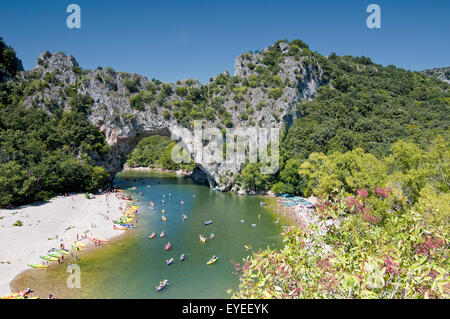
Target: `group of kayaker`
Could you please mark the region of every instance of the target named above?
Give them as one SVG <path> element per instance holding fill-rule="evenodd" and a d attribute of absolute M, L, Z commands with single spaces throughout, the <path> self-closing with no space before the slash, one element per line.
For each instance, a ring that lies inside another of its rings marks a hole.
<path fill-rule="evenodd" d="M 157 291 L 160 291 L 165 288 L 168 284 L 168 280 L 166 279 L 161 281 L 160 282 L 160 283 L 156 288 Z M 210 265 L 216 262 L 218 259 L 216 255 L 213 255 L 212 258 L 207 261 L 207 265 Z M 167 265 L 170 265 L 175 262 L 174 258 L 171 258 L 165 261 Z M 200 241 L 205 244 L 207 238 L 202 235 L 199 235 Z M 162 213 L 162 221 L 166 221 L 167 219 L 165 215 L 166 212 L 163 208 Z M 204 222 L 204 226 L 210 225 L 214 222 L 212 220 L 208 220 Z M 171 246 L 172 247 L 170 242 L 168 242 L 165 246 L 166 251 L 170 250 Z M 149 235 L 149 239 L 151 239 L 155 238 L 156 234 L 157 233 L 153 232 Z M 181 262 L 182 261 L 186 258 L 184 252 L 179 258 Z M 216 238 L 215 237 L 214 233 L 210 233 L 209 238 L 210 239 Z M 187 215 L 183 213 L 182 218 L 184 221 L 187 220 Z M 151 203 L 151 209 L 154 209 L 154 204 L 151 200 L 150 205 Z M 163 231 L 160 236 L 161 239 L 164 235 L 164 231 Z M 184 205 L 184 201 L 180 201 L 180 205 Z M 165 195 L 162 196 L 165 197 Z"/>

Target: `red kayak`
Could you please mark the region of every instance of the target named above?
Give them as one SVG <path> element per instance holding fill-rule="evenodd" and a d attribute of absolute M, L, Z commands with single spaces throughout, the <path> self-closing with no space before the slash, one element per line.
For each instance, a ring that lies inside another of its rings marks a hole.
<path fill-rule="evenodd" d="M 168 251 L 171 247 L 171 245 L 169 241 L 165 246 L 165 250 Z"/>
<path fill-rule="evenodd" d="M 155 237 L 156 233 L 154 232 L 150 234 L 152 235 L 149 236 L 149 239 L 153 239 Z"/>

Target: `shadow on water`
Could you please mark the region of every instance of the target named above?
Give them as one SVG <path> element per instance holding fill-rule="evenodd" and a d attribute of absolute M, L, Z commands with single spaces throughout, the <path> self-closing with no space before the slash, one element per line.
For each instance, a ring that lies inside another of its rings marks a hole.
<path fill-rule="evenodd" d="M 82 255 L 78 263 L 81 270 L 81 288 L 67 289 L 67 265 L 55 265 L 45 270 L 31 269 L 17 276 L 11 286 L 16 290 L 31 287 L 44 297 L 51 293 L 61 298 L 227 298 L 227 289 L 237 289 L 238 279 L 234 273 L 233 261 L 239 262 L 250 254 L 244 246 L 249 246 L 254 249 L 278 248 L 282 246 L 281 225 L 273 222 L 277 219 L 268 208 L 260 205 L 261 197 L 248 197 L 214 191 L 207 187 L 195 184 L 189 179 L 162 174 L 129 171 L 119 174 L 115 180 L 115 186 L 122 189 L 137 187 L 132 192 L 134 198 L 141 204 L 138 228 L 126 236 L 112 242 L 101 248 L 94 248 Z M 154 289 L 162 279 L 169 279 L 169 286 L 159 293 Z M 166 236 L 162 239 L 157 236 L 152 240 L 147 239 L 150 233 L 154 231 L 158 234 L 165 230 Z M 218 261 L 212 265 L 205 264 L 214 255 L 218 256 Z M 165 251 L 164 246 L 169 240 L 173 246 L 169 251 Z M 206 243 L 202 244 L 199 239 L 200 233 L 207 238 Z M 175 262 L 171 265 L 166 265 L 166 260 L 174 258 Z M 186 256 L 184 261 L 180 262 L 179 257 L 183 252 Z M 161 218 L 163 209 L 167 218 L 165 223 Z M 205 226 L 204 221 L 212 219 L 212 225 Z M 185 222 L 181 217 L 184 213 L 189 217 Z M 150 200 L 155 203 L 154 209 L 150 209 Z M 209 239 L 211 232 L 216 237 Z"/>

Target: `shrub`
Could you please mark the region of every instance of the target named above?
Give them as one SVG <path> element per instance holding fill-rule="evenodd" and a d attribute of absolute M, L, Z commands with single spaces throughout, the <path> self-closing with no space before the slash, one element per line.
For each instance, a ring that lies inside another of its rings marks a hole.
<path fill-rule="evenodd" d="M 11 226 L 21 227 L 23 224 L 23 222 L 19 220 L 18 220 Z"/>
<path fill-rule="evenodd" d="M 275 99 L 275 100 L 281 97 L 283 93 L 283 90 L 281 88 L 277 87 L 277 88 L 270 89 L 269 94 L 270 97 Z"/>

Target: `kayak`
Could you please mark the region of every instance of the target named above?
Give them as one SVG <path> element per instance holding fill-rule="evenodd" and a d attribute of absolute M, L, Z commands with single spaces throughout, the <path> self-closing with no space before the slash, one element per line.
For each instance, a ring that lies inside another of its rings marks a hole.
<path fill-rule="evenodd" d="M 160 291 L 165 288 L 168 284 L 168 280 L 164 280 L 161 282 L 160 283 L 158 287 L 156 287 L 156 291 Z"/>
<path fill-rule="evenodd" d="M 208 225 L 212 224 L 212 220 L 208 220 L 210 221 L 206 221 L 205 220 L 204 225 Z"/>
<path fill-rule="evenodd" d="M 68 255 L 70 255 L 70 252 L 68 250 L 62 249 L 57 249 L 56 251 L 61 254 Z"/>
<path fill-rule="evenodd" d="M 204 243 L 206 242 L 206 238 L 201 235 L 199 237 L 201 242 Z"/>
<path fill-rule="evenodd" d="M 116 227 L 114 224 L 113 229 L 116 230 L 129 230 L 129 228 L 125 227 Z"/>
<path fill-rule="evenodd" d="M 174 259 L 172 258 L 168 260 L 166 260 L 167 265 L 169 265 L 173 263 L 174 261 Z"/>
<path fill-rule="evenodd" d="M 73 244 L 80 247 L 86 247 L 86 245 L 78 241 L 74 241 Z"/>
<path fill-rule="evenodd" d="M 171 246 L 170 242 L 165 245 L 165 249 L 166 251 L 170 250 Z"/>
<path fill-rule="evenodd" d="M 214 256 L 206 263 L 209 265 L 210 265 L 216 262 L 218 258 L 215 256 Z"/>
<path fill-rule="evenodd" d="M 150 234 L 149 239 L 153 239 L 155 237 L 156 233 L 154 232 Z"/>
<path fill-rule="evenodd" d="M 60 258 L 62 255 L 58 253 L 54 252 L 50 252 L 46 255 L 56 258 Z"/>
<path fill-rule="evenodd" d="M 76 246 L 72 246 L 72 249 L 76 251 L 80 251 L 81 253 L 82 249 L 82 248 Z"/>
<path fill-rule="evenodd" d="M 162 216 L 162 220 L 165 222 L 167 219 L 165 216 Z"/>
<path fill-rule="evenodd" d="M 22 299 L 30 293 L 32 292 L 31 289 L 27 290 L 21 291 L 14 293 L 11 294 L 6 296 L 0 297 L 0 299 Z"/>
<path fill-rule="evenodd" d="M 48 268 L 48 265 L 36 264 L 28 264 L 29 267 L 36 268 Z"/>
<path fill-rule="evenodd" d="M 185 255 L 183 254 L 182 254 L 179 259 L 181 260 L 179 261 L 183 261 L 185 259 Z"/>
<path fill-rule="evenodd" d="M 160 238 L 163 238 L 165 236 L 165 232 L 164 231 L 160 233 Z"/>
<path fill-rule="evenodd" d="M 58 258 L 47 256 L 40 256 L 41 259 L 49 261 L 57 261 L 58 259 Z"/>
<path fill-rule="evenodd" d="M 128 224 L 122 224 L 119 226 L 125 227 L 131 229 L 129 228 L 134 228 L 132 229 L 136 228 L 136 226 Z"/>

